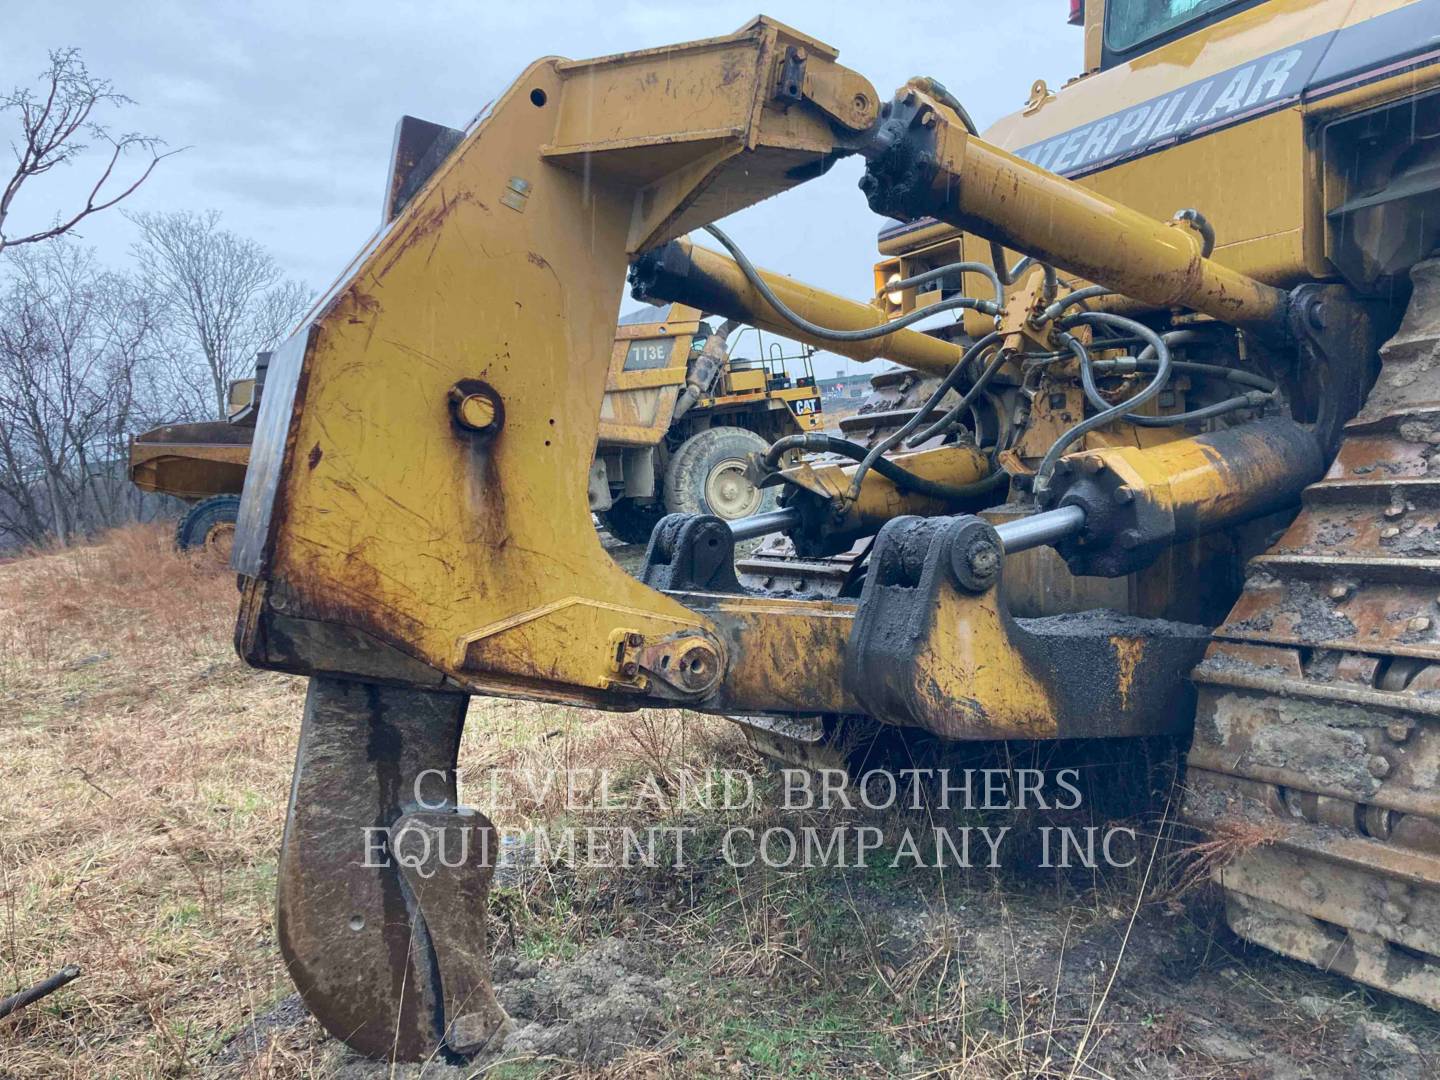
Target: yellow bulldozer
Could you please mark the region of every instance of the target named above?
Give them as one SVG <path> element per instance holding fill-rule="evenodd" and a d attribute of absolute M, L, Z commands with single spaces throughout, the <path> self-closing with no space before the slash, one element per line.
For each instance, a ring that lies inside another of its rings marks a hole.
<path fill-rule="evenodd" d="M 775 493 L 762 490 L 746 474 L 747 459 L 781 437 L 823 427 L 823 407 L 812 364 L 813 346 L 794 349 L 755 328 L 725 321 L 717 329 L 704 321 L 702 311 L 680 304 L 648 305 L 623 317 L 616 329 L 597 444 L 590 474 L 589 504 L 613 537 L 629 545 L 647 542 L 654 527 L 667 512 L 708 513 L 730 521 L 775 508 Z M 229 557 L 269 354 L 257 355 L 255 377 L 231 383 L 226 421 L 162 425 L 131 438 L 130 478 L 143 491 L 170 495 L 192 504 L 176 523 L 175 543 L 181 551 L 208 549 Z"/>
<path fill-rule="evenodd" d="M 1233 928 L 1246 939 L 1440 1008 L 1440 533 L 1440 64 L 1438 0 L 1085 0 L 1085 72 L 1057 91 L 1037 82 L 1024 108 L 980 133 L 955 89 L 923 75 L 884 95 L 822 42 L 763 16 L 726 36 L 588 60 L 537 60 L 464 132 L 399 144 L 390 187 L 400 207 L 270 363 L 237 529 L 233 564 L 243 578 L 236 647 L 251 664 L 310 677 L 278 883 L 279 942 L 302 997 L 326 1028 L 366 1054 L 473 1054 L 506 1028 L 490 990 L 484 912 L 492 864 L 426 864 L 451 830 L 477 834 L 469 851 L 495 850 L 491 823 L 457 804 L 453 769 L 469 695 L 502 695 L 608 709 L 659 707 L 820 723 L 857 716 L 954 740 L 1043 740 L 1190 735 L 1185 815 L 1205 830 L 1258 825 L 1270 839 L 1218 871 Z M 626 269 L 642 296 L 736 319 L 859 359 L 885 355 L 933 379 L 933 391 L 874 416 L 866 440 L 816 430 L 778 437 L 746 467 L 777 505 L 736 522 L 697 512 L 664 517 L 635 577 L 609 559 L 592 526 L 587 495 Z M 864 159 L 864 200 L 886 219 L 874 299 L 848 301 L 760 269 L 712 222 L 770 196 L 804 199 L 804 185 L 850 154 Z M 822 594 L 739 581 L 736 540 L 778 533 L 811 562 L 848 556 L 850 588 Z M 365 859 L 365 837 L 387 829 L 389 858 Z M 949 312 L 943 332 L 912 328 Z M 703 228 L 723 251 L 690 242 Z"/>

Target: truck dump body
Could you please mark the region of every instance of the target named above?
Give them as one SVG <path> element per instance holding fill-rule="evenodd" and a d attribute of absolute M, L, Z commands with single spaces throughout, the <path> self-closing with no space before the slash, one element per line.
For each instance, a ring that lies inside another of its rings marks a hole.
<path fill-rule="evenodd" d="M 133 437 L 130 451 L 130 478 L 142 490 L 170 495 L 190 501 L 226 494 L 238 494 L 243 488 L 245 473 L 249 463 L 253 429 L 224 422 L 210 422 L 163 426 Z"/>

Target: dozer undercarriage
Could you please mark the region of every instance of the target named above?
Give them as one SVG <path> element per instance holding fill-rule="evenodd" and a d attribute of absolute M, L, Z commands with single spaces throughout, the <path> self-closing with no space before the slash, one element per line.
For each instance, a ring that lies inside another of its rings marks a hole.
<path fill-rule="evenodd" d="M 1417 307 L 1386 353 L 1386 373 L 1359 417 L 1374 349 L 1393 321 L 1391 307 L 1341 284 L 1269 284 L 1216 256 L 1214 226 L 1192 208 L 1163 221 L 1012 155 L 978 136 L 960 104 L 932 79 L 913 79 L 887 103 L 824 44 L 764 18 L 727 37 L 593 60 L 536 62 L 455 146 L 271 363 L 233 559 L 244 580 L 236 646 L 249 663 L 312 677 L 281 861 L 280 944 L 303 997 L 326 1028 L 366 1053 L 411 1059 L 480 1050 L 505 1030 L 490 990 L 483 901 L 494 866 L 493 825 L 457 804 L 453 770 L 467 694 L 494 694 L 609 709 L 680 707 L 743 717 L 863 716 L 957 740 L 1117 738 L 1186 732 L 1196 717 L 1192 668 L 1202 691 L 1190 815 L 1228 829 L 1227 795 L 1257 796 L 1276 843 L 1250 848 L 1223 875 L 1241 932 L 1313 961 L 1338 924 L 1393 944 L 1351 949 L 1335 962 L 1356 977 L 1434 1003 L 1426 930 L 1431 788 L 1424 723 L 1432 642 L 1421 444 L 1429 446 L 1428 376 L 1425 269 L 1417 271 Z M 629 266 L 647 295 L 790 330 L 796 338 L 892 355 L 940 383 L 863 443 L 824 432 L 786 436 L 750 463 L 755 480 L 782 490 L 778 509 L 733 524 L 699 513 L 662 520 L 637 580 L 606 557 L 592 527 L 585 493 L 619 294 Z M 987 254 L 885 283 L 894 292 L 940 283 L 940 300 L 890 322 L 882 304 L 853 304 L 767 276 L 712 227 L 730 258 L 682 242 L 691 229 L 816 177 L 845 154 L 862 155 L 870 207 L 907 222 L 932 217 L 983 243 Z M 838 588 L 764 588 L 736 576 L 735 541 L 779 531 L 813 565 L 849 558 Z M 1293 904 L 1268 881 L 1301 859 L 1317 895 Z M 916 334 L 908 324 L 945 310 L 965 313 L 951 335 Z M 427 865 L 459 833 L 475 858 Z M 1364 552 L 1361 505 L 1388 520 Z M 1382 894 L 1382 922 L 1358 915 L 1360 898 Z M 1305 508 L 1277 547 L 1269 544 L 1309 488 Z M 1239 568 L 1264 551 L 1242 593 Z M 1321 922 L 1281 924 L 1282 909 Z M 1175 589 L 1184 574 L 1210 587 Z"/>
<path fill-rule="evenodd" d="M 1275 950 L 1440 1009 L 1440 644 L 1440 537 L 1436 488 L 1440 471 L 1440 259 L 1418 264 L 1411 273 L 1414 290 L 1403 324 L 1380 351 L 1382 371 L 1362 410 L 1346 424 L 1343 441 L 1324 479 L 1305 490 L 1303 510 L 1277 542 L 1250 564 L 1246 588 L 1193 675 L 1200 690 L 1194 744 L 1189 755 L 1186 815 L 1199 825 L 1234 839 L 1239 855 L 1214 873 L 1226 892 L 1230 923 L 1239 934 Z"/>

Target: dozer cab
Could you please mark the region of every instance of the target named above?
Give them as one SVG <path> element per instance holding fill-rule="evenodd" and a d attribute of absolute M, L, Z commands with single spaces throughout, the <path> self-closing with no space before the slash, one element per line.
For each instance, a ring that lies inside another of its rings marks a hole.
<path fill-rule="evenodd" d="M 669 707 L 818 724 L 857 715 L 955 740 L 1113 738 L 1192 733 L 1185 814 L 1211 830 L 1256 823 L 1274 839 L 1219 871 L 1236 931 L 1272 948 L 1440 1008 L 1436 695 L 1440 646 L 1436 473 L 1440 458 L 1440 262 L 1435 261 L 1440 88 L 1436 0 L 1100 3 L 1085 4 L 1087 73 L 1056 93 L 1038 83 L 1022 111 L 980 134 L 956 90 L 922 76 L 883 96 L 824 43 L 764 17 L 728 36 L 584 61 L 538 60 L 468 130 L 411 149 L 432 167 L 391 184 L 404 203 L 272 361 L 237 530 L 234 565 L 244 579 L 236 646 L 249 663 L 310 677 L 279 874 L 279 942 L 304 1001 L 332 1033 L 374 1056 L 466 1055 L 494 1043 L 507 1024 L 490 991 L 483 911 L 494 860 L 426 861 L 458 829 L 493 854 L 494 826 L 458 804 L 453 767 L 470 694 L 513 696 L 609 709 Z M 866 441 L 814 430 L 780 437 L 751 463 L 755 482 L 778 492 L 776 509 L 729 523 L 711 514 L 670 514 L 658 525 L 637 578 L 608 558 L 592 526 L 586 494 L 626 268 L 641 296 L 739 319 L 862 360 L 883 354 L 938 381 L 923 400 L 900 403 Z M 863 158 L 865 201 L 889 219 L 878 296 L 851 302 L 756 267 L 713 221 L 769 196 L 804 199 L 803 185 L 847 154 Z M 734 568 L 736 540 L 778 533 L 815 562 L 860 549 L 834 593 L 742 584 Z M 944 312 L 961 319 L 940 335 L 912 328 Z M 365 857 L 374 828 L 388 836 L 387 859 Z M 687 238 L 703 228 L 723 252 Z"/>

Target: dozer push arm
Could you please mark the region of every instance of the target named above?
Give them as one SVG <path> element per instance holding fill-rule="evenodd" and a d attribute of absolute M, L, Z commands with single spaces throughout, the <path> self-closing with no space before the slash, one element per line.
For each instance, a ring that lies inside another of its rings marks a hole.
<path fill-rule="evenodd" d="M 1287 294 L 1207 258 L 1207 243 L 1193 215 L 1179 214 L 1169 222 L 1159 221 L 1006 152 L 968 131 L 955 111 L 923 87 L 922 80 L 903 89 L 885 106 L 881 126 L 867 147 L 868 169 L 860 184 L 875 212 L 906 220 L 931 216 L 1157 308 L 1187 307 L 1232 325 L 1273 337 L 1285 335 Z"/>
<path fill-rule="evenodd" d="M 962 351 L 953 343 L 905 327 L 885 336 L 849 343 L 808 333 L 782 318 L 745 277 L 737 263 L 727 255 L 695 245 L 681 237 L 643 255 L 630 268 L 636 298 L 683 303 L 861 361 L 884 358 L 928 374 L 945 376 L 959 359 Z M 763 279 L 788 308 L 812 322 L 845 331 L 870 329 L 884 324 L 888 317 L 872 304 L 856 302 L 778 274 L 760 270 Z"/>

